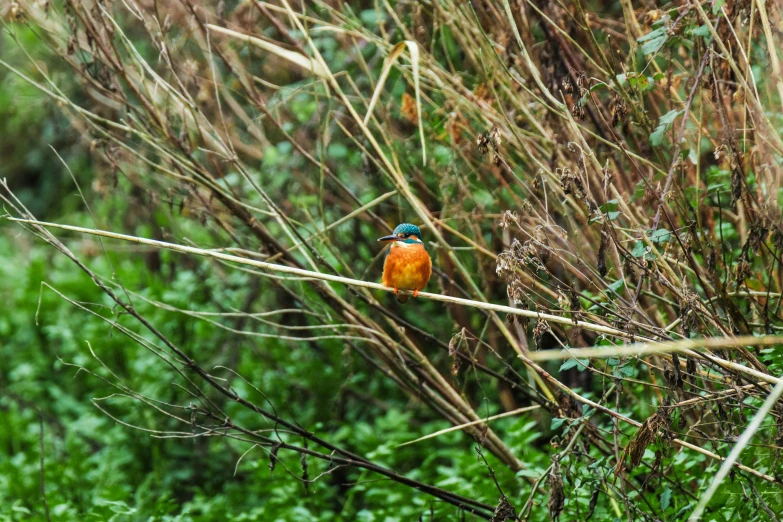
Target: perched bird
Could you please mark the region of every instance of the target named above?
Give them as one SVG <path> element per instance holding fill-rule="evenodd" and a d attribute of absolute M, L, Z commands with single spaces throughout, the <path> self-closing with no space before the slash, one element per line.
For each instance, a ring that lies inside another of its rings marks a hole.
<path fill-rule="evenodd" d="M 408 295 L 398 295 L 398 290 L 414 290 L 414 298 L 425 287 L 431 276 L 432 270 L 432 264 L 431 259 L 421 239 L 421 231 L 416 225 L 404 223 L 397 226 L 392 234 L 378 239 L 378 241 L 390 242 L 384 261 L 382 285 L 393 288 L 399 302 L 404 303 L 408 300 Z"/>

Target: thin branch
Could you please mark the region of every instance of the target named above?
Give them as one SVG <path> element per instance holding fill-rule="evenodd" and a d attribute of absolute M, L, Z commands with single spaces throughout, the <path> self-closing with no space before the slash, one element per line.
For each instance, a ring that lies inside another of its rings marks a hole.
<path fill-rule="evenodd" d="M 354 286 L 394 293 L 394 289 L 376 283 L 359 280 L 282 265 L 249 259 L 214 251 L 106 231 L 17 218 L 7 217 L 8 220 L 34 225 L 61 229 L 75 232 L 101 236 L 148 245 L 175 251 L 203 256 L 255 267 L 274 272 L 286 273 Z M 570 318 L 484 302 L 425 292 L 418 292 L 417 297 L 487 310 L 568 325 L 622 338 L 635 338 L 632 334 L 610 327 L 582 321 L 574 321 Z M 399 294 L 412 296 L 413 292 L 406 290 L 398 290 Z M 654 342 L 650 339 L 635 336 L 636 338 Z"/>
<path fill-rule="evenodd" d="M 719 349 L 738 348 L 750 346 L 766 346 L 783 345 L 783 336 L 745 336 L 741 337 L 731 337 L 692 339 L 665 342 L 649 343 L 640 343 L 622 346 L 610 346 L 563 350 L 546 350 L 530 353 L 528 357 L 534 361 L 561 360 L 575 358 L 604 358 L 634 355 L 638 356 L 679 352 L 698 357 L 704 357 L 722 367 L 748 374 L 772 384 L 780 383 L 783 379 L 759 371 L 751 368 L 704 353 L 694 352 L 698 349 L 715 348 Z"/>
<path fill-rule="evenodd" d="M 440 436 L 444 434 L 464 429 L 468 427 L 486 423 L 490 421 L 515 415 L 540 408 L 540 405 L 535 405 L 516 409 L 482 419 L 444 429 L 416 439 L 411 441 L 405 442 L 396 446 L 397 448 Z"/>

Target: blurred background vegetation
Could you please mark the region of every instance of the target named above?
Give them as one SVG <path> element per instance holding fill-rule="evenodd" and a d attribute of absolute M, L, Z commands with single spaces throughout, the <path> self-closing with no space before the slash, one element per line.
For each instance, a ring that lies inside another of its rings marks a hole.
<path fill-rule="evenodd" d="M 222 1 L 0 1 L 0 186 L 5 215 L 125 233 L 364 281 L 380 281 L 382 250 L 376 240 L 401 221 L 420 224 L 436 269 L 427 291 L 473 300 L 475 307 L 418 298 L 400 306 L 389 293 L 280 274 L 142 245 L 3 220 L 0 233 L 0 520 L 55 520 L 685 520 L 693 513 L 717 471 L 783 373 L 780 345 L 730 344 L 713 352 L 531 362 L 530 352 L 590 347 L 612 349 L 632 342 L 781 335 L 783 77 L 780 73 L 781 10 L 775 2 L 424 1 Z M 707 507 L 704 520 L 780 520 L 783 509 L 783 408 L 774 406 Z M 480 308 L 484 301 L 526 309 L 517 317 Z M 407 445 L 399 445 L 466 422 L 471 426 Z"/>

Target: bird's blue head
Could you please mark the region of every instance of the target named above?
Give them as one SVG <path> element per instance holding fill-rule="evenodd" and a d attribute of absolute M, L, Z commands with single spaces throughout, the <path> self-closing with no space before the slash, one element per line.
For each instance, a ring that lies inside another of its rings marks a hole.
<path fill-rule="evenodd" d="M 421 232 L 418 226 L 408 223 L 404 223 L 398 225 L 394 230 L 392 234 L 378 239 L 378 241 L 403 241 L 410 242 L 408 241 L 416 242 L 421 241 Z"/>
<path fill-rule="evenodd" d="M 413 236 L 417 238 L 421 239 L 421 233 L 420 228 L 412 224 L 408 223 L 399 224 L 394 230 L 393 234 L 399 237 L 407 238 Z"/>

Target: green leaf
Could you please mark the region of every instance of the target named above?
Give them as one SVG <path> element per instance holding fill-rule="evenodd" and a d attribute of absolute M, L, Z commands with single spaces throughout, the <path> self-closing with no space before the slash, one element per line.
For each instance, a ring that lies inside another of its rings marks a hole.
<path fill-rule="evenodd" d="M 591 93 L 596 91 L 597 90 L 602 89 L 606 89 L 607 85 L 606 84 L 602 82 L 603 83 L 597 83 L 593 85 L 589 88 L 589 92 Z"/>
<path fill-rule="evenodd" d="M 606 457 L 601 457 L 594 462 L 588 466 L 588 469 L 594 470 L 603 464 L 603 463 L 606 459 Z"/>
<path fill-rule="evenodd" d="M 643 75 L 635 76 L 629 78 L 629 84 L 633 87 L 637 88 L 642 91 L 647 91 L 651 89 L 654 83 L 655 82 L 651 82 L 651 78 Z"/>
<path fill-rule="evenodd" d="M 348 155 L 348 150 L 346 146 L 342 144 L 338 143 L 334 143 L 329 145 L 327 149 L 327 153 L 331 158 L 338 159 L 345 159 Z"/>
<path fill-rule="evenodd" d="M 640 43 L 644 42 L 641 49 L 644 55 L 649 55 L 655 53 L 664 45 L 668 38 L 668 27 L 662 26 L 645 35 L 636 40 Z"/>
<path fill-rule="evenodd" d="M 552 418 L 550 427 L 552 431 L 559 429 L 562 425 L 567 419 L 554 417 L 556 418 Z"/>
<path fill-rule="evenodd" d="M 708 25 L 702 25 L 700 26 L 689 29 L 688 33 L 694 36 L 700 36 L 704 38 L 708 38 L 712 35 Z"/>
<path fill-rule="evenodd" d="M 654 54 L 655 53 L 662 48 L 668 38 L 664 36 L 656 38 L 644 44 L 641 49 L 643 54 L 646 55 Z"/>
<path fill-rule="evenodd" d="M 625 283 L 623 279 L 619 279 L 608 285 L 607 299 L 614 300 L 615 298 L 620 296 L 624 288 Z"/>
<path fill-rule="evenodd" d="M 564 371 L 576 367 L 581 372 L 588 368 L 590 362 L 589 358 L 578 359 L 576 358 L 572 358 L 565 361 L 560 367 L 560 371 Z"/>
<path fill-rule="evenodd" d="M 669 507 L 671 500 L 672 490 L 666 487 L 663 492 L 660 496 L 660 507 L 661 511 L 665 511 Z"/>
<path fill-rule="evenodd" d="M 361 11 L 360 16 L 361 20 L 368 26 L 377 26 L 385 21 L 385 12 L 374 9 L 368 9 Z"/>
<path fill-rule="evenodd" d="M 674 519 L 675 520 L 677 520 L 684 515 L 690 512 L 691 508 L 693 507 L 693 503 L 688 503 L 687 505 L 682 508 L 675 514 Z"/>
<path fill-rule="evenodd" d="M 667 128 L 666 126 L 658 126 L 650 135 L 650 143 L 654 146 L 660 146 L 663 142 Z"/>
<path fill-rule="evenodd" d="M 31 511 L 20 503 L 18 500 L 17 503 L 16 501 L 10 509 L 14 512 L 23 513 L 27 515 L 31 515 Z"/>
<path fill-rule="evenodd" d="M 653 146 L 660 146 L 663 142 L 665 134 L 681 111 L 676 110 L 672 110 L 660 117 L 658 126 L 656 128 L 650 135 L 650 141 Z"/>
<path fill-rule="evenodd" d="M 659 121 L 659 125 L 662 124 L 671 125 L 674 121 L 681 111 L 677 110 L 672 110 L 660 117 Z"/>
<path fill-rule="evenodd" d="M 668 28 L 664 26 L 665 27 L 660 27 L 654 30 L 649 33 L 642 36 L 636 41 L 640 43 L 649 41 L 667 35 Z"/>
<path fill-rule="evenodd" d="M 698 154 L 695 148 L 691 148 L 689 151 L 687 156 L 689 161 L 694 165 L 698 165 L 699 161 Z"/>
<path fill-rule="evenodd" d="M 608 201 L 599 207 L 601 212 L 600 214 L 597 213 L 591 217 L 588 221 L 589 225 L 595 222 L 600 222 L 604 217 L 610 221 L 613 221 L 619 217 L 620 213 L 617 209 L 618 207 L 618 203 L 616 199 Z"/>
<path fill-rule="evenodd" d="M 618 208 L 619 204 L 618 200 L 617 199 L 613 199 L 606 202 L 599 207 L 601 211 L 605 213 L 610 211 L 614 211 Z"/>
<path fill-rule="evenodd" d="M 559 370 L 559 371 L 563 371 L 568 370 L 572 368 L 578 364 L 578 363 L 577 359 L 573 358 L 566 360 L 561 366 Z"/>
<path fill-rule="evenodd" d="M 640 258 L 644 256 L 646 252 L 646 247 L 643 241 L 640 240 L 635 243 L 634 249 L 631 251 L 631 255 L 636 258 Z"/>
<path fill-rule="evenodd" d="M 495 201 L 494 196 L 488 191 L 479 189 L 472 193 L 474 198 L 478 204 L 484 206 L 488 206 L 492 205 Z"/>
<path fill-rule="evenodd" d="M 620 290 L 623 288 L 624 284 L 624 279 L 620 279 L 608 285 L 608 289 L 613 292 L 619 294 Z"/>
<path fill-rule="evenodd" d="M 666 229 L 661 228 L 654 231 L 650 236 L 651 241 L 659 243 L 663 243 L 668 241 L 671 237 L 672 233 Z"/>

